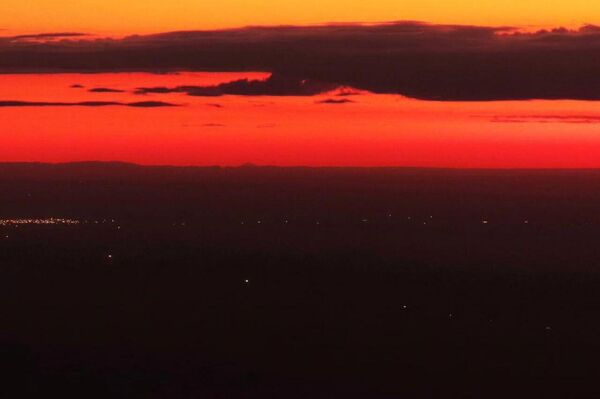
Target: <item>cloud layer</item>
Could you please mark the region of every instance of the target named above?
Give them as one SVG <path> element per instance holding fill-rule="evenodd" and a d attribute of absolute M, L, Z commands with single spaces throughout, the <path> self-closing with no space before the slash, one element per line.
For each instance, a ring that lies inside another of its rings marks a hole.
<path fill-rule="evenodd" d="M 240 95 L 261 96 L 265 95 L 274 96 L 310 96 L 315 95 L 336 89 L 338 87 L 336 84 L 320 82 L 309 79 L 305 79 L 290 77 L 278 74 L 272 74 L 267 80 L 252 80 L 244 79 L 228 82 L 213 86 L 181 86 L 169 88 L 170 87 L 146 87 L 138 88 L 135 92 L 138 94 L 145 94 L 184 93 L 191 96 L 210 97 L 216 97 L 224 95 Z"/>
<path fill-rule="evenodd" d="M 415 22 L 400 22 L 378 25 L 339 25 L 312 27 L 289 26 L 266 28 L 256 27 L 218 31 L 178 32 L 144 36 L 133 36 L 117 40 L 74 37 L 57 34 L 62 40 L 37 41 L 0 39 L 0 72 L 23 72 L 55 70 L 88 72 L 133 70 L 144 71 L 198 70 L 211 71 L 268 71 L 286 77 L 285 81 L 327 82 L 334 86 L 343 85 L 380 93 L 395 93 L 417 98 L 436 100 L 498 100 L 539 98 L 546 99 L 577 99 L 600 100 L 600 27 L 585 26 L 578 30 L 557 29 L 523 33 L 509 27 L 496 27 L 432 25 Z M 253 93 L 258 95 L 272 91 L 277 87 L 241 81 L 209 89 L 194 87 L 160 88 L 142 88 L 148 92 L 179 91 L 194 95 L 211 95 Z M 302 96 L 302 86 L 281 88 L 283 93 Z"/>
<path fill-rule="evenodd" d="M 19 101 L 0 101 L 0 107 L 96 107 L 117 106 L 121 106 L 141 108 L 170 107 L 178 105 L 165 102 L 155 101 L 125 103 L 109 101 L 97 101 L 75 102 L 41 102 Z"/>
<path fill-rule="evenodd" d="M 558 123 L 581 124 L 595 124 L 600 123 L 600 115 L 524 115 L 520 116 L 498 116 L 491 119 L 492 122 L 501 123 Z"/>
<path fill-rule="evenodd" d="M 88 90 L 89 92 L 96 93 L 121 93 L 125 92 L 124 90 L 108 88 L 100 87 L 96 88 L 93 88 Z"/>

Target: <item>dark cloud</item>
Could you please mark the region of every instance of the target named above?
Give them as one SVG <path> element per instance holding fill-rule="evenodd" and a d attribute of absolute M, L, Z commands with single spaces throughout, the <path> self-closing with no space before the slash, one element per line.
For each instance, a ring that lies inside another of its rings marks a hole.
<path fill-rule="evenodd" d="M 177 106 L 176 104 L 154 101 L 141 102 L 123 103 L 119 102 L 97 101 L 75 102 L 39 102 L 17 101 L 0 101 L 0 107 L 98 107 L 115 106 L 138 107 L 142 108 L 165 107 Z"/>
<path fill-rule="evenodd" d="M 87 91 L 94 93 L 122 93 L 126 91 L 122 90 L 116 89 L 101 87 L 97 87 L 99 88 L 93 88 Z"/>
<path fill-rule="evenodd" d="M 205 123 L 207 124 L 203 124 L 202 126 L 207 127 L 222 127 L 226 126 L 224 124 L 212 123 Z"/>
<path fill-rule="evenodd" d="M 328 99 L 317 101 L 318 104 L 342 104 L 353 103 L 354 101 L 347 99 L 344 98 L 340 99 Z"/>
<path fill-rule="evenodd" d="M 170 107 L 179 106 L 179 105 L 166 102 L 156 101 L 146 101 L 142 102 L 137 102 L 127 103 L 123 104 L 123 105 L 131 107 L 152 108 L 157 107 Z"/>
<path fill-rule="evenodd" d="M 6 37 L 0 37 L 0 43 L 3 42 L 17 43 L 21 42 L 25 43 L 34 42 L 40 42 L 40 43 L 57 41 L 76 38 L 82 38 L 90 35 L 84 33 L 72 32 L 59 32 L 57 33 L 49 33 L 31 34 L 21 35 Z"/>
<path fill-rule="evenodd" d="M 197 96 L 216 97 L 224 95 L 275 96 L 310 96 L 333 90 L 338 86 L 330 83 L 325 83 L 312 80 L 286 76 L 278 74 L 273 74 L 265 80 L 251 80 L 245 79 L 228 82 L 212 86 L 181 86 L 172 88 L 162 87 L 140 88 L 136 90 L 136 94 L 143 94 L 156 93 L 160 94 L 169 93 L 184 93 L 191 96 Z"/>
<path fill-rule="evenodd" d="M 334 86 L 347 86 L 379 93 L 395 93 L 417 98 L 435 100 L 497 100 L 541 98 L 546 99 L 577 99 L 600 100 L 600 27 L 588 25 L 574 31 L 562 28 L 524 33 L 509 27 L 434 25 L 412 22 L 398 22 L 378 25 L 338 25 L 311 27 L 255 27 L 218 31 L 178 32 L 113 39 L 76 39 L 37 43 L 23 43 L 18 41 L 0 41 L 0 71 L 9 72 L 44 71 L 144 71 L 165 72 L 181 70 L 202 71 L 272 71 L 278 79 L 285 76 L 287 81 L 327 82 Z M 214 96 L 225 94 L 240 94 L 293 93 L 299 90 L 298 86 L 290 88 L 271 86 L 249 81 L 240 81 L 214 87 L 146 88 L 147 92 L 183 92 L 191 95 Z"/>

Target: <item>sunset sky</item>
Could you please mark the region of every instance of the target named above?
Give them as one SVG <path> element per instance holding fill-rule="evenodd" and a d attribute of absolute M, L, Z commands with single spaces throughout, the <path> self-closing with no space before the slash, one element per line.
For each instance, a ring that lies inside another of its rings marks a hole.
<path fill-rule="evenodd" d="M 589 0 L 537 0 L 517 1 L 495 0 L 370 0 L 285 0 L 281 1 L 265 0 L 221 0 L 217 1 L 189 0 L 166 1 L 157 0 L 30 0 L 13 2 L 5 1 L 0 4 L 0 29 L 16 32 L 37 32 L 80 31 L 107 34 L 145 33 L 166 31 L 225 28 L 251 25 L 312 24 L 334 22 L 376 22 L 400 20 L 416 20 L 436 23 L 533 26 L 575 26 L 586 24 L 600 23 L 600 8 Z"/>
<path fill-rule="evenodd" d="M 280 165 L 554 168 L 600 167 L 600 25 L 600 8 L 585 0 L 474 1 L 470 0 L 372 0 L 205 1 L 111 0 L 38 0 L 0 4 L 0 161 L 30 161 L 59 162 L 93 160 L 182 165 L 239 165 L 245 163 Z"/>

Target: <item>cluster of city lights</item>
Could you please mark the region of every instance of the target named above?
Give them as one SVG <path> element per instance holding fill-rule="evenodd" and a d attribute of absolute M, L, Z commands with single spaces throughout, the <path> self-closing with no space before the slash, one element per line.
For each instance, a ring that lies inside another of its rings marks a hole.
<path fill-rule="evenodd" d="M 72 219 L 54 218 L 37 219 L 29 218 L 25 218 L 21 219 L 0 219 L 0 226 L 8 226 L 31 225 L 73 225 L 80 224 L 80 221 Z"/>

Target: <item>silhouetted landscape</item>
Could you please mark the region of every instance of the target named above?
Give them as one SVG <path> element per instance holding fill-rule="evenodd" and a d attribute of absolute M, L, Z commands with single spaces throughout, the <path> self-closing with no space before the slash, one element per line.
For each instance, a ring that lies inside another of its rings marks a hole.
<path fill-rule="evenodd" d="M 482 170 L 386 168 L 173 167 L 147 166 L 119 163 L 75 163 L 71 164 L 0 164 L 0 288 L 2 397 L 123 398 L 411 398 L 595 397 L 597 393 L 600 315 L 600 170 Z"/>

